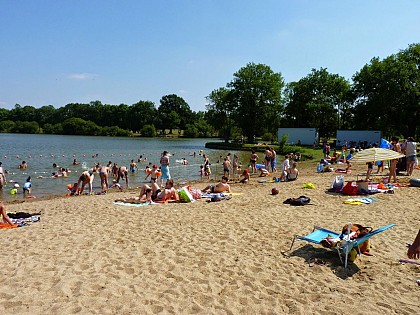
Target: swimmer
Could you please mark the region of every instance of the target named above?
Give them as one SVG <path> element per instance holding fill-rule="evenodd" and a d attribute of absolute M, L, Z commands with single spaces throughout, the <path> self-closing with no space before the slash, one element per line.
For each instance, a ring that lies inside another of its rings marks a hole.
<path fill-rule="evenodd" d="M 23 162 L 19 165 L 19 169 L 25 170 L 26 168 L 27 170 L 27 162 L 25 161 L 21 161 Z"/>
<path fill-rule="evenodd" d="M 130 165 L 130 171 L 133 173 L 137 171 L 137 165 L 132 158 Z"/>

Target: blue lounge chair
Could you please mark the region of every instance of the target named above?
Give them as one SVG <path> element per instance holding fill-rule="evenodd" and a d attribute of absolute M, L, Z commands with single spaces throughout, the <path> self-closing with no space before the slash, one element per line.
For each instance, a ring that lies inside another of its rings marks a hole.
<path fill-rule="evenodd" d="M 316 244 L 321 244 L 322 240 L 328 238 L 326 237 L 339 238 L 341 235 L 341 241 L 337 248 L 340 260 L 343 264 L 342 255 L 343 253 L 345 256 L 344 265 L 347 269 L 348 259 L 348 255 L 353 248 L 357 248 L 359 255 L 361 255 L 359 245 L 360 245 L 375 235 L 384 231 L 394 226 L 396 224 L 390 224 L 372 231 L 359 238 L 351 240 L 352 239 L 348 239 L 347 235 L 342 236 L 341 234 L 321 227 L 315 226 L 313 231 L 309 234 L 305 236 L 295 235 L 290 248 L 287 252 L 289 252 L 293 247 L 294 243 L 296 239 L 305 241 Z M 349 230 L 351 225 L 349 224 Z"/>

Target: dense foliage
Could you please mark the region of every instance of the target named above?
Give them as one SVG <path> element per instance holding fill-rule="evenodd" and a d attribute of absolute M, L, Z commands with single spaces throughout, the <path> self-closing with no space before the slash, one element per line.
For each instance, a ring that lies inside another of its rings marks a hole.
<path fill-rule="evenodd" d="M 40 107 L 15 105 L 11 110 L 0 108 L 0 132 L 122 136 L 138 135 L 149 137 L 167 134 L 172 134 L 174 130 L 186 137 L 222 137 L 227 141 L 231 139 L 252 142 L 258 137 L 274 140 L 278 127 L 317 127 L 322 138 L 334 135 L 337 129 L 374 130 L 381 130 L 386 137 L 394 136 L 420 136 L 420 128 L 417 127 L 420 116 L 420 44 L 412 44 L 406 49 L 383 59 L 374 58 L 352 77 L 352 83 L 337 74 L 331 74 L 324 68 L 314 69 L 306 76 L 298 81 L 285 84 L 281 74 L 273 72 L 268 65 L 250 63 L 233 74 L 233 80 L 222 87 L 213 90 L 207 97 L 206 112 L 194 112 L 183 98 L 173 94 L 163 96 L 158 107 L 151 101 L 140 101 L 132 105 L 122 104 L 117 105 L 103 104 L 98 100 L 88 104 L 72 103 L 59 108 L 49 105 Z"/>

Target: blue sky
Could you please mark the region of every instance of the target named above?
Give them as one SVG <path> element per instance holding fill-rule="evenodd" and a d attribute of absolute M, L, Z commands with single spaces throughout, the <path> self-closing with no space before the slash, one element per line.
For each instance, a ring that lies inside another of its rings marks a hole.
<path fill-rule="evenodd" d="M 132 104 L 142 100 L 153 101 L 158 107 L 161 96 L 174 93 L 185 99 L 193 111 L 205 110 L 206 98 L 213 90 L 224 86 L 233 79 L 233 74 L 250 62 L 267 64 L 275 72 L 281 73 L 286 82 L 296 81 L 310 73 L 311 69 L 323 67 L 348 79 L 374 57 L 383 58 L 407 48 L 409 44 L 420 42 L 420 1 L 393 0 L 266 0 L 257 1 L 201 0 L 145 1 L 118 0 L 71 0 L 0 0 L 0 107 L 11 109 L 16 104 L 40 107 L 48 104 L 58 108 L 70 103 L 87 103 L 98 100 L 105 104 Z"/>

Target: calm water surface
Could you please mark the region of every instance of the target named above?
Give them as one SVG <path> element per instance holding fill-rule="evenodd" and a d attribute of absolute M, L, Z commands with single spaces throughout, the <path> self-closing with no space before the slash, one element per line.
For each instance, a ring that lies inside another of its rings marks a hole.
<path fill-rule="evenodd" d="M 130 187 L 138 187 L 143 185 L 145 176 L 144 169 L 148 163 L 159 164 L 160 154 L 165 150 L 173 154 L 170 158 L 171 164 L 170 169 L 171 175 L 177 183 L 184 183 L 189 180 L 199 179 L 200 169 L 203 159 L 199 154 L 206 153 L 209 157 L 212 167 L 213 176 L 220 176 L 222 169 L 221 164 L 216 164 L 221 154 L 224 158 L 228 151 L 204 149 L 205 143 L 216 140 L 202 139 L 123 138 L 105 137 L 43 135 L 0 134 L 0 160 L 4 169 L 11 171 L 7 176 L 7 181 L 16 181 L 21 187 L 29 175 L 32 179 L 32 194 L 37 197 L 53 195 L 65 195 L 67 191 L 67 185 L 76 182 L 82 171 L 84 166 L 91 168 L 97 163 L 105 164 L 109 161 L 115 162 L 119 165 L 129 166 L 131 159 L 137 161 L 140 155 L 147 158 L 147 162 L 138 163 L 139 171 L 135 173 L 130 173 L 129 180 Z M 22 188 L 18 190 L 18 195 L 12 196 L 9 192 L 14 184 L 8 183 L 0 192 L 0 200 L 22 199 Z M 53 163 L 71 170 L 68 177 L 52 177 L 53 172 L 58 170 L 53 167 Z M 232 155 L 237 152 L 241 162 L 247 165 L 250 153 L 230 151 Z M 99 175 L 94 178 L 94 191 L 100 191 Z M 23 160 L 28 163 L 28 168 L 22 172 L 18 167 Z M 185 166 L 179 163 L 184 157 L 191 163 Z M 73 159 L 77 159 L 80 164 L 76 166 L 72 165 Z M 196 152 L 196 157 L 191 156 Z"/>

